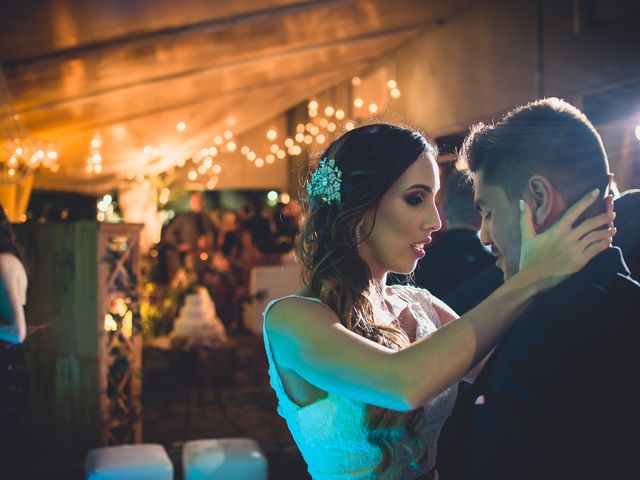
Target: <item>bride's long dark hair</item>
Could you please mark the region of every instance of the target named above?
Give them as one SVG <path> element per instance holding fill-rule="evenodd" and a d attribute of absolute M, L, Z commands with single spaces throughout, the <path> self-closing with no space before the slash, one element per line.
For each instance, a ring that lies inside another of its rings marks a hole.
<path fill-rule="evenodd" d="M 368 124 L 344 133 L 323 152 L 320 158 L 334 159 L 337 167 L 342 171 L 341 206 L 329 205 L 313 196 L 304 197 L 305 217 L 296 241 L 296 253 L 304 265 L 303 280 L 307 288 L 319 299 L 333 310 L 346 328 L 375 342 L 396 350 L 406 347 L 410 342 L 404 331 L 391 325 L 385 325 L 376 321 L 370 294 L 373 288 L 371 273 L 367 265 L 358 255 L 357 226 L 367 211 L 376 210 L 382 196 L 410 165 L 425 155 L 437 156 L 437 148 L 418 132 L 392 124 Z M 417 428 L 423 416 L 423 408 L 404 413 L 368 405 L 366 415 L 366 424 L 370 441 L 381 449 L 382 458 L 375 472 L 378 476 L 385 472 L 400 449 L 409 452 L 415 468 L 427 458 L 427 447 L 417 433 Z M 371 233 L 362 231 L 360 242 Z M 410 441 L 406 442 L 407 433 Z"/>

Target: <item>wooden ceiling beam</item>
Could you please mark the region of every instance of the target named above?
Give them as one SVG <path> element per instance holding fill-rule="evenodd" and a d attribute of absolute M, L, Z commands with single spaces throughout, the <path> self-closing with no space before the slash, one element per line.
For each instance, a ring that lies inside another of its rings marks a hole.
<path fill-rule="evenodd" d="M 324 9 L 343 4 L 355 3 L 359 0 L 310 0 L 300 1 L 287 5 L 282 5 L 245 12 L 227 18 L 216 18 L 173 27 L 166 27 L 155 31 L 134 33 L 123 37 L 118 37 L 57 50 L 44 54 L 21 58 L 5 58 L 2 62 L 7 71 L 24 66 L 31 66 L 37 63 L 66 61 L 89 55 L 99 56 L 124 47 L 143 47 L 147 45 L 152 45 L 159 41 L 168 39 L 173 40 L 185 36 L 203 33 L 208 33 L 263 21 L 271 21 L 283 17 L 320 9 Z"/>

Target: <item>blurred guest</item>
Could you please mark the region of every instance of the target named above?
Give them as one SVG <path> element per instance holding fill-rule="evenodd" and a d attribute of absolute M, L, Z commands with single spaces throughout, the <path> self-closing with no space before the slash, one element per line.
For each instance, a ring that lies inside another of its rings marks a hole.
<path fill-rule="evenodd" d="M 292 250 L 294 245 L 294 240 L 298 231 L 300 218 L 301 208 L 300 203 L 292 199 L 289 203 L 282 205 L 280 211 L 276 214 L 274 219 L 275 229 L 275 239 L 274 250 L 276 253 L 283 254 Z"/>
<path fill-rule="evenodd" d="M 2 464 L 3 472 L 15 473 L 23 451 L 27 425 L 28 398 L 29 382 L 22 345 L 26 336 L 26 324 L 24 312 L 28 281 L 22 255 L 16 243 L 15 236 L 4 209 L 0 204 L 0 450 L 6 459 Z M 6 478 L 17 478 L 10 475 Z"/>
<path fill-rule="evenodd" d="M 173 220 L 167 227 L 163 233 L 163 243 L 169 254 L 174 260 L 169 268 L 170 276 L 181 266 L 200 271 L 207 267 L 207 259 L 212 255 L 214 248 L 218 241 L 219 232 L 204 209 L 204 198 L 200 192 L 191 192 L 189 199 L 190 211 L 177 214 Z M 171 255 L 169 252 L 174 252 L 178 255 Z"/>
<path fill-rule="evenodd" d="M 416 285 L 429 290 L 433 295 L 446 301 L 447 295 L 476 275 L 495 264 L 495 260 L 489 251 L 481 243 L 478 234 L 481 223 L 481 217 L 474 207 L 472 186 L 460 172 L 456 171 L 450 175 L 445 185 L 442 211 L 444 231 L 439 235 L 439 239 L 427 250 L 424 258 L 420 260 L 414 273 Z M 459 314 L 454 305 L 448 304 Z"/>
<path fill-rule="evenodd" d="M 626 191 L 618 198 L 614 202 L 615 209 L 617 216 L 615 222 L 618 232 L 613 241 L 614 245 L 619 247 L 622 251 L 624 259 L 634 279 L 640 281 L 640 189 Z"/>
<path fill-rule="evenodd" d="M 253 242 L 261 252 L 266 254 L 271 252 L 273 241 L 273 237 L 270 220 L 264 211 L 262 205 L 256 202 L 253 213 L 245 223 L 244 227 L 250 231 L 253 239 Z"/>

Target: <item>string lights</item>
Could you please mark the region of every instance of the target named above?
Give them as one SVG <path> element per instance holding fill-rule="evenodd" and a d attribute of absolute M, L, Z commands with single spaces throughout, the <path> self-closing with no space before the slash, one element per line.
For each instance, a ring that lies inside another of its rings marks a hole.
<path fill-rule="evenodd" d="M 300 156 L 304 149 L 324 146 L 340 127 L 347 131 L 355 128 L 356 120 L 347 119 L 346 109 L 335 105 L 321 105 L 315 98 L 307 103 L 307 120 L 296 125 L 293 136 L 283 138 L 275 127 L 270 127 L 265 133 L 265 137 L 270 143 L 268 150 L 262 152 L 246 143 L 238 144 L 233 131 L 229 129 L 213 136 L 211 145 L 203 147 L 187 159 L 176 160 L 175 168 L 186 168 L 186 178 L 192 182 L 201 181 L 205 183 L 207 189 L 215 189 L 220 179 L 223 168 L 219 161 L 219 154 L 224 153 L 233 153 L 237 151 L 257 168 L 262 168 L 290 156 Z M 102 170 L 102 158 L 100 152 L 101 140 L 95 136 L 91 143 L 90 150 L 85 169 L 89 173 L 99 174 Z M 380 106 L 374 102 L 367 102 L 358 94 L 352 101 L 353 118 L 360 118 L 368 114 L 372 115 L 378 113 Z M 391 79 L 386 82 L 389 97 L 396 99 L 400 97 L 401 93 L 395 80 Z M 164 206 L 169 200 L 168 185 L 163 187 L 159 197 L 159 203 Z M 143 150 L 147 157 L 159 156 L 159 151 L 148 144 Z M 177 133 L 184 133 L 187 128 L 186 122 L 180 119 L 175 126 Z M 144 181 L 144 175 L 130 173 L 126 176 L 129 180 Z M 352 85 L 357 88 L 363 82 L 358 76 L 351 78 Z"/>

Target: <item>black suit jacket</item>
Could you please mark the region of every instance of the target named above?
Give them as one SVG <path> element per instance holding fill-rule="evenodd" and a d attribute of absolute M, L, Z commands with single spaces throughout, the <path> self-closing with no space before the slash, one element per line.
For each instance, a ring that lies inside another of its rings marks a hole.
<path fill-rule="evenodd" d="M 640 398 L 636 383 L 640 365 L 640 285 L 631 279 L 617 248 L 611 248 L 596 257 L 582 270 L 560 285 L 536 298 L 517 320 L 507 337 L 497 348 L 473 387 L 469 453 L 470 478 L 475 480 L 554 479 L 613 479 L 638 478 L 640 450 Z"/>

